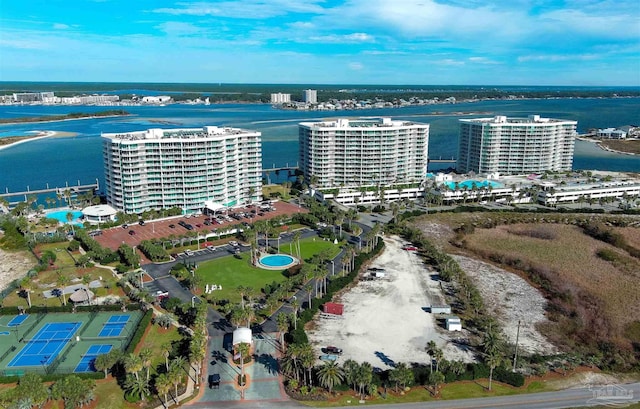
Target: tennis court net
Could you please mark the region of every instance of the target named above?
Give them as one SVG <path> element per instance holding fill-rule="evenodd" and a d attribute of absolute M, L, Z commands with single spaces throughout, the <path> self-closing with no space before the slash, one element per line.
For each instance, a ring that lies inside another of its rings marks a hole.
<path fill-rule="evenodd" d="M 41 339 L 27 339 L 25 338 L 21 340 L 21 342 L 26 343 L 41 343 L 60 342 L 67 342 L 71 340 L 73 338 L 61 338 Z"/>

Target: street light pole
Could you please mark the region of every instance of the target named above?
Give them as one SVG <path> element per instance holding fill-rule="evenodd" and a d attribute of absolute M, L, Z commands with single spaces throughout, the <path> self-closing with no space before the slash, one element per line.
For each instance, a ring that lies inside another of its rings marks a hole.
<path fill-rule="evenodd" d="M 332 267 L 332 276 L 336 275 L 335 274 L 335 264 L 333 260 L 330 260 Z"/>
<path fill-rule="evenodd" d="M 192 308 L 195 308 L 195 302 L 196 296 L 192 296 L 191 302 L 192 304 Z"/>

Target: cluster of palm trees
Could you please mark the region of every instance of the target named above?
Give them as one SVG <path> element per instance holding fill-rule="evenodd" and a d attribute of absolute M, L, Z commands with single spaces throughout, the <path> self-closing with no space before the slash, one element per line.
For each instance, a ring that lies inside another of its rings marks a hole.
<path fill-rule="evenodd" d="M 4 393 L 0 394 L 0 406 L 3 407 L 21 409 L 30 409 L 34 406 L 41 408 L 51 399 L 58 400 L 63 399 L 65 407 L 75 408 L 88 405 L 96 398 L 95 393 L 96 384 L 94 380 L 88 379 L 82 379 L 76 375 L 69 375 L 58 380 L 50 386 L 44 383 L 41 376 L 32 372 L 28 372 L 21 377 L 16 387 L 5 391 Z"/>

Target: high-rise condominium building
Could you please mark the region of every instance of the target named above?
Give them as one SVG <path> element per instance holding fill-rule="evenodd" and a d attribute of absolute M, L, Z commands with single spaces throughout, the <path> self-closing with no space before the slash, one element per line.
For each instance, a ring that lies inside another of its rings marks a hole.
<path fill-rule="evenodd" d="M 262 182 L 261 145 L 261 133 L 234 128 L 207 126 L 193 129 L 150 129 L 138 132 L 102 134 L 107 202 L 118 210 L 128 213 L 139 213 L 146 210 L 179 207 L 188 212 L 202 209 L 206 200 L 225 206 L 239 205 L 260 199 Z"/>
<path fill-rule="evenodd" d="M 573 156 L 577 122 L 568 120 L 542 118 L 538 115 L 531 115 L 526 118 L 508 118 L 504 116 L 497 116 L 492 118 L 460 119 L 460 128 L 457 165 L 457 171 L 463 173 L 473 172 L 480 173 L 524 174 L 548 171 L 564 171 L 572 169 Z"/>
<path fill-rule="evenodd" d="M 271 103 L 273 104 L 277 104 L 290 103 L 291 101 L 291 94 L 286 93 L 272 93 L 271 96 Z"/>
<path fill-rule="evenodd" d="M 304 91 L 304 100 L 303 102 L 307 103 L 316 104 L 317 102 L 317 90 L 316 90 L 309 89 Z"/>
<path fill-rule="evenodd" d="M 389 117 L 376 120 L 356 120 L 342 119 L 319 122 L 304 122 L 299 124 L 299 160 L 305 179 L 318 187 L 334 187 L 343 186 L 348 187 L 372 185 L 384 185 L 419 182 L 425 179 L 427 171 L 427 162 L 429 131 L 429 124 L 401 121 L 392 121 Z"/>

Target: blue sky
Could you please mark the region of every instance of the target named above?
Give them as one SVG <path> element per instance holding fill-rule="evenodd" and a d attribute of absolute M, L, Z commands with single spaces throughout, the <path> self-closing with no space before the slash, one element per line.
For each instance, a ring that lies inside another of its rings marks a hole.
<path fill-rule="evenodd" d="M 513 0 L 491 1 L 469 0 L 252 0 L 192 1 L 135 0 L 0 0 L 0 81 L 89 81 L 362 84 L 471 84 L 523 85 L 640 85 L 640 0 Z"/>

